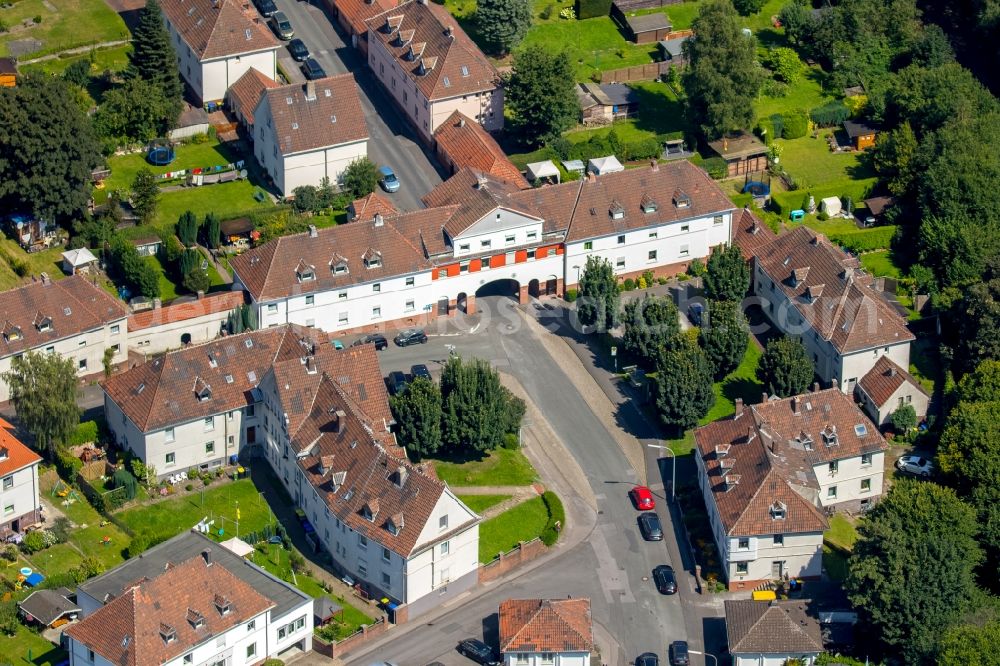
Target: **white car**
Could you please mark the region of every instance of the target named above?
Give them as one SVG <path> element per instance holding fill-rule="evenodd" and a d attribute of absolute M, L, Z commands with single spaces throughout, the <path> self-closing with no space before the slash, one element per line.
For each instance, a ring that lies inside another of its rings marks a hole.
<path fill-rule="evenodd" d="M 926 458 L 915 455 L 904 455 L 897 460 L 895 464 L 897 468 L 901 471 L 927 478 L 933 473 L 934 467 L 933 462 Z"/>

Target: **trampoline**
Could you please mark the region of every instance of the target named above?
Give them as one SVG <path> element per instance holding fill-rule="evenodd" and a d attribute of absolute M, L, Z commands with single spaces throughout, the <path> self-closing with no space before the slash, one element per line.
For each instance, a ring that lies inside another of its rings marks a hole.
<path fill-rule="evenodd" d="M 759 181 L 748 181 L 743 188 L 743 193 L 750 193 L 755 197 L 765 197 L 770 195 L 770 188 L 769 184 Z"/>
<path fill-rule="evenodd" d="M 173 162 L 175 158 L 175 152 L 173 146 L 166 142 L 153 142 L 150 146 L 147 155 L 147 161 L 154 166 L 166 166 Z"/>

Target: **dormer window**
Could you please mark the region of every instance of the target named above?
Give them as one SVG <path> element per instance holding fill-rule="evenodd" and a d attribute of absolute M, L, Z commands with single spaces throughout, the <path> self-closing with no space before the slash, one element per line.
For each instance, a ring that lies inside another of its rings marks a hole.
<path fill-rule="evenodd" d="M 813 440 L 809 434 L 803 431 L 801 431 L 797 437 L 797 441 L 801 444 L 804 450 L 809 451 L 813 450 Z"/>
<path fill-rule="evenodd" d="M 609 214 L 613 220 L 619 220 L 624 218 L 625 214 L 625 209 L 617 200 L 613 200 L 609 208 Z"/>
<path fill-rule="evenodd" d="M 160 635 L 165 644 L 169 644 L 175 642 L 177 638 L 176 630 L 171 626 L 164 623 L 160 623 L 159 630 Z"/>
<path fill-rule="evenodd" d="M 203 627 L 205 623 L 205 618 L 201 613 L 193 609 L 187 608 L 186 618 L 193 628 L 197 629 Z"/>
<path fill-rule="evenodd" d="M 214 603 L 220 615 L 225 616 L 231 612 L 232 608 L 231 601 L 225 596 L 217 593 L 214 598 Z"/>
<path fill-rule="evenodd" d="M 654 199 L 648 195 L 643 195 L 640 204 L 643 214 L 650 214 L 656 212 L 658 208 L 658 205 Z"/>
<path fill-rule="evenodd" d="M 674 191 L 672 199 L 675 207 L 681 209 L 689 208 L 691 205 L 691 200 L 689 195 L 681 189 L 678 189 Z"/>
<path fill-rule="evenodd" d="M 779 501 L 775 501 L 770 508 L 770 515 L 772 520 L 784 520 L 787 515 L 787 508 L 785 504 Z"/>
<path fill-rule="evenodd" d="M 822 435 L 825 446 L 830 447 L 839 445 L 839 442 L 836 427 L 835 425 L 828 425 L 823 429 Z"/>
<path fill-rule="evenodd" d="M 388 16 L 385 24 L 383 27 L 383 32 L 390 34 L 399 29 L 403 20 L 403 15 Z"/>
<path fill-rule="evenodd" d="M 3 330 L 3 334 L 5 341 L 10 342 L 20 340 L 23 338 L 22 329 L 18 326 L 13 324 L 9 321 L 7 321 L 4 326 Z"/>
<path fill-rule="evenodd" d="M 312 281 L 316 279 L 315 267 L 307 263 L 303 260 L 301 260 L 296 268 L 296 275 L 299 282 L 303 282 Z"/>
<path fill-rule="evenodd" d="M 792 286 L 797 287 L 803 283 L 806 279 L 810 270 L 808 266 L 800 268 L 793 269 L 792 274 Z"/>
<path fill-rule="evenodd" d="M 6 447 L 0 447 L 0 461 L 4 461 L 8 459 L 9 457 L 9 449 Z"/>
<path fill-rule="evenodd" d="M 366 502 L 362 508 L 362 516 L 370 522 L 374 522 L 379 510 L 379 503 L 377 497 L 376 499 L 372 499 Z"/>
<path fill-rule="evenodd" d="M 379 251 L 372 248 L 369 248 L 362 257 L 366 268 L 370 269 L 375 268 L 382 268 L 382 253 Z"/>
<path fill-rule="evenodd" d="M 201 402 L 210 400 L 212 396 L 212 390 L 210 385 L 202 378 L 198 377 L 196 380 L 194 389 L 197 399 Z"/>
<path fill-rule="evenodd" d="M 339 255 L 335 255 L 330 263 L 331 271 L 334 275 L 338 275 L 347 274 L 349 271 L 347 259 Z"/>
<path fill-rule="evenodd" d="M 411 44 L 404 58 L 412 63 L 422 56 L 425 47 L 425 43 L 417 43 L 415 44 Z"/>
<path fill-rule="evenodd" d="M 400 47 L 405 46 L 410 43 L 414 35 L 414 30 L 410 29 L 412 30 L 399 31 L 396 38 L 397 44 L 395 45 Z"/>
<path fill-rule="evenodd" d="M 812 285 L 807 288 L 806 292 L 806 296 L 807 300 L 811 303 L 815 303 L 820 297 L 822 293 L 824 287 L 823 283 L 818 285 Z"/>
<path fill-rule="evenodd" d="M 389 518 L 386 522 L 386 527 L 387 531 L 394 536 L 398 536 L 400 533 L 404 525 L 403 513 L 397 513 Z"/>
<path fill-rule="evenodd" d="M 45 332 L 52 330 L 52 318 L 39 312 L 36 315 L 33 323 L 38 331 Z"/>

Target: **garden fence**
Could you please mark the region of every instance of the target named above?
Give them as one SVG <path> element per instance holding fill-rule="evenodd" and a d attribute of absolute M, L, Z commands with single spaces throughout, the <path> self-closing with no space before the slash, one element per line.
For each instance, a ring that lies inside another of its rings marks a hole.
<path fill-rule="evenodd" d="M 601 72 L 600 83 L 625 83 L 635 81 L 655 80 L 668 73 L 675 65 L 673 62 L 656 62 Z"/>
<path fill-rule="evenodd" d="M 637 10 L 663 7 L 676 4 L 679 4 L 685 0 L 615 0 L 613 4 L 620 10 L 624 12 Z"/>

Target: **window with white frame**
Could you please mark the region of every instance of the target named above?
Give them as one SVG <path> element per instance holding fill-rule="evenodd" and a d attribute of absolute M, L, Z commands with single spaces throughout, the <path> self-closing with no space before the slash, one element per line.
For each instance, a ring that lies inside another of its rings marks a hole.
<path fill-rule="evenodd" d="M 276 304 L 268 304 L 267 307 L 267 313 L 269 314 L 273 314 L 278 312 L 278 305 Z"/>
<path fill-rule="evenodd" d="M 405 302 L 405 306 L 404 308 L 405 312 L 413 312 L 415 309 L 415 301 L 411 300 L 409 300 Z"/>
<path fill-rule="evenodd" d="M 624 269 L 626 265 L 626 261 L 625 257 L 617 257 L 616 260 L 616 268 L 619 269 Z"/>
<path fill-rule="evenodd" d="M 348 312 L 339 312 L 338 315 L 338 325 L 346 325 L 348 322 Z"/>
<path fill-rule="evenodd" d="M 624 245 L 626 241 L 626 236 L 624 235 L 619 235 L 617 238 L 617 244 L 620 245 Z"/>
<path fill-rule="evenodd" d="M 381 291 L 381 287 L 380 283 L 374 283 L 372 286 L 373 293 L 380 293 Z"/>
<path fill-rule="evenodd" d="M 390 562 L 391 560 L 391 553 L 389 549 L 384 547 L 383 546 L 382 553 L 382 559 L 386 562 Z"/>
<path fill-rule="evenodd" d="M 514 245 L 516 241 L 516 239 L 515 235 L 511 234 L 505 236 L 505 245 Z"/>
<path fill-rule="evenodd" d="M 773 534 L 773 544 L 776 546 L 784 546 L 784 534 Z"/>
<path fill-rule="evenodd" d="M 718 215 L 713 217 L 713 224 L 714 226 L 718 226 L 723 224 L 723 217 L 722 215 Z"/>
<path fill-rule="evenodd" d="M 491 240 L 487 239 L 483 240 L 480 241 L 481 249 L 487 249 L 491 248 Z"/>
<path fill-rule="evenodd" d="M 860 481 L 860 488 L 861 492 L 866 493 L 871 491 L 871 478 L 865 478 Z"/>
<path fill-rule="evenodd" d="M 175 463 L 175 453 L 171 452 L 165 454 L 165 466 L 173 466 Z"/>
<path fill-rule="evenodd" d="M 214 417 L 206 417 L 203 422 L 204 424 L 203 428 L 206 432 L 214 430 Z"/>
<path fill-rule="evenodd" d="M 873 457 L 871 453 L 866 453 L 861 455 L 861 460 L 860 464 L 863 466 L 868 466 L 872 464 Z"/>
<path fill-rule="evenodd" d="M 686 224 L 688 223 L 682 225 L 680 229 L 682 233 L 686 233 L 690 231 L 690 224 Z"/>
<path fill-rule="evenodd" d="M 738 544 L 737 549 L 741 551 L 745 551 L 750 549 L 750 543 L 749 538 L 744 537 L 738 539 Z"/>
<path fill-rule="evenodd" d="M 7 490 L 13 487 L 14 480 L 12 475 L 3 478 L 2 486 L 3 490 Z"/>
<path fill-rule="evenodd" d="M 584 244 L 584 250 L 588 250 L 588 251 L 593 249 L 593 241 L 586 241 Z"/>
<path fill-rule="evenodd" d="M 205 443 L 205 451 L 206 455 L 214 453 L 215 447 L 215 441 L 210 441 Z"/>
<path fill-rule="evenodd" d="M 406 278 L 405 282 L 405 286 L 408 287 L 413 287 L 415 284 L 415 277 L 411 276 Z"/>
<path fill-rule="evenodd" d="M 439 552 L 441 556 L 445 556 L 449 554 L 450 550 L 450 541 L 445 541 L 440 544 Z"/>
<path fill-rule="evenodd" d="M 381 307 L 376 306 L 372 308 L 372 319 L 376 319 L 381 317 Z"/>
<path fill-rule="evenodd" d="M 165 442 L 171 442 L 175 441 L 175 432 L 173 427 L 168 427 L 165 431 Z"/>
<path fill-rule="evenodd" d="M 535 231 L 529 231 L 526 236 L 528 241 L 533 241 L 537 239 L 537 232 Z"/>
<path fill-rule="evenodd" d="M 837 486 L 830 486 L 827 490 L 827 498 L 832 499 L 837 498 Z"/>
<path fill-rule="evenodd" d="M 309 306 L 314 305 L 315 301 L 315 296 L 313 295 L 307 295 L 305 298 L 305 305 Z"/>
<path fill-rule="evenodd" d="M 736 565 L 736 573 L 739 575 L 744 575 L 748 573 L 748 562 L 738 562 Z"/>
<path fill-rule="evenodd" d="M 657 250 L 650 250 L 648 253 L 648 261 L 650 262 L 654 262 L 657 260 L 658 254 Z"/>
<path fill-rule="evenodd" d="M 340 291 L 342 292 L 338 292 L 338 300 L 346 300 L 348 297 L 348 292 L 346 291 Z"/>
<path fill-rule="evenodd" d="M 256 656 L 256 643 L 252 643 L 246 646 L 246 656 L 248 660 Z"/>
<path fill-rule="evenodd" d="M 657 239 L 658 237 L 658 232 L 656 231 L 653 231 L 649 232 L 648 237 L 650 239 Z"/>
<path fill-rule="evenodd" d="M 448 528 L 448 523 L 449 523 L 447 514 L 440 516 L 439 519 L 439 530 L 443 530 Z"/>

